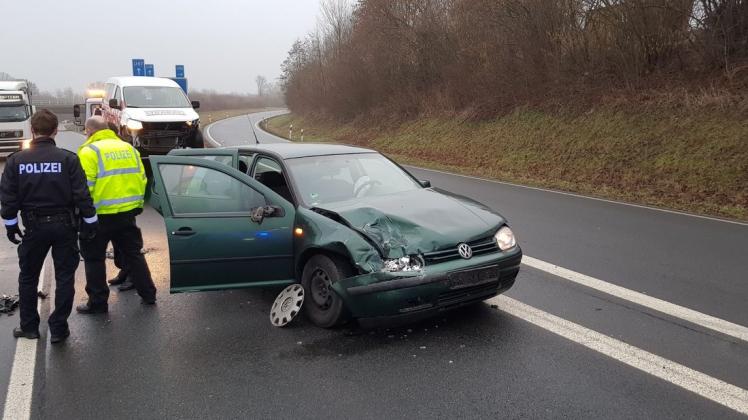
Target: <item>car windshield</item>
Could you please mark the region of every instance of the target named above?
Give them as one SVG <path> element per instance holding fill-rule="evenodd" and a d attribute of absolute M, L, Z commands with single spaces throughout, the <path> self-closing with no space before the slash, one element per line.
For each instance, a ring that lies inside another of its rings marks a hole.
<path fill-rule="evenodd" d="M 28 109 L 25 105 L 13 105 L 9 106 L 5 105 L 6 106 L 0 106 L 0 121 L 5 122 L 17 122 L 24 121 L 29 118 Z"/>
<path fill-rule="evenodd" d="M 176 87 L 150 86 L 132 86 L 124 88 L 124 101 L 128 107 L 147 108 L 182 108 L 191 107 L 189 100 L 181 89 Z"/>
<path fill-rule="evenodd" d="M 286 160 L 289 171 L 293 178 L 302 202 L 309 207 L 314 207 L 330 203 L 371 196 L 379 196 L 418 189 L 422 187 L 411 177 L 391 161 L 377 153 L 335 155 L 290 159 Z"/>

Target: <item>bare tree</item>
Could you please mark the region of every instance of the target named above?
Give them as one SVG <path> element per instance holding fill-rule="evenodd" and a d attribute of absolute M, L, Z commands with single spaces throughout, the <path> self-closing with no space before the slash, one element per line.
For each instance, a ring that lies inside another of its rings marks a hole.
<path fill-rule="evenodd" d="M 638 86 L 655 86 L 725 75 L 731 80 L 748 75 L 748 0 L 358 0 L 355 4 L 342 0 L 323 0 L 317 28 L 305 38 L 295 43 L 282 67 L 281 82 L 288 106 L 294 111 L 314 113 L 341 119 L 352 119 L 364 114 L 415 115 L 426 112 L 451 112 L 469 110 L 479 117 L 489 117 L 517 106 L 552 100 L 578 102 L 584 98 L 601 98 L 613 89 L 634 89 Z"/>
<path fill-rule="evenodd" d="M 257 94 L 260 98 L 261 97 L 265 96 L 267 92 L 268 84 L 266 77 L 261 75 L 258 75 L 255 79 L 256 84 L 257 88 Z"/>

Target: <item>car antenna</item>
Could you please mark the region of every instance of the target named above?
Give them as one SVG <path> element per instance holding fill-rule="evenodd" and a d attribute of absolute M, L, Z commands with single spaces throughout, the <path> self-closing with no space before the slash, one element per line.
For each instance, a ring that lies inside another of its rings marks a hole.
<path fill-rule="evenodd" d="M 247 114 L 247 118 L 249 122 L 251 130 L 253 134 L 255 140 L 255 144 L 259 144 L 259 142 L 258 138 L 254 129 L 254 124 L 253 124 L 249 114 Z"/>

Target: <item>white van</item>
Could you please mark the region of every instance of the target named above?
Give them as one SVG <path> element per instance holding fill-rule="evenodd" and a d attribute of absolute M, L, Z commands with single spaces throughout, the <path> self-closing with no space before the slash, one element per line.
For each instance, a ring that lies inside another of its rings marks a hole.
<path fill-rule="evenodd" d="M 175 81 L 164 78 L 130 76 L 132 77 L 114 77 L 107 80 L 103 101 L 103 116 L 120 128 L 120 136 L 138 149 L 143 155 L 154 154 L 165 154 L 176 148 L 203 148 L 203 138 L 199 128 L 199 116 L 194 110 L 199 108 L 199 101 L 190 101 L 185 93 Z"/>

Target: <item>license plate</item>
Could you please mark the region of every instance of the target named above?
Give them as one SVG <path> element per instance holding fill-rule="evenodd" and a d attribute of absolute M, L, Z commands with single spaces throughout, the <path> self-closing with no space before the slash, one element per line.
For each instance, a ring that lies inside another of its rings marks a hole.
<path fill-rule="evenodd" d="M 483 284 L 498 281 L 499 277 L 498 266 L 492 266 L 490 267 L 485 267 L 477 269 L 455 272 L 449 274 L 448 279 L 448 284 L 451 289 L 457 289 L 465 287 L 469 287 Z"/>
<path fill-rule="evenodd" d="M 177 138 L 166 137 L 168 138 L 157 138 L 149 140 L 148 146 L 153 147 L 165 147 L 172 148 L 177 145 Z"/>

